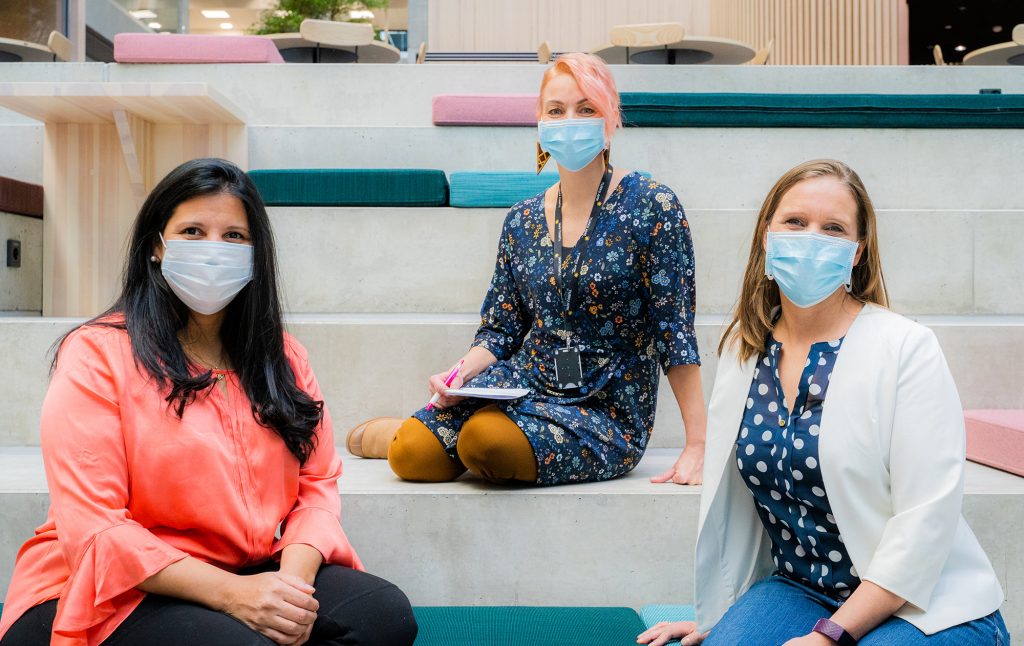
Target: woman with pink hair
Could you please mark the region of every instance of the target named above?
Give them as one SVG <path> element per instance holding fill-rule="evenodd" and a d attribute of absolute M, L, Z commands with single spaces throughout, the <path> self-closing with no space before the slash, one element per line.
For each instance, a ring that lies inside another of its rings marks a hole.
<path fill-rule="evenodd" d="M 695 297 L 693 248 L 684 211 L 672 190 L 636 172 L 611 167 L 610 140 L 621 122 L 617 89 L 607 64 L 592 55 L 571 54 L 560 57 L 544 74 L 538 105 L 538 173 L 551 157 L 558 165 L 558 182 L 542 193 L 512 206 L 503 225 L 493 278 L 482 308 L 482 324 L 453 381 L 449 370 L 430 377 L 429 388 L 438 400 L 402 422 L 365 424 L 352 430 L 348 443 L 350 450 L 366 457 L 387 457 L 394 472 L 406 481 L 451 481 L 468 470 L 490 481 L 549 485 L 611 479 L 632 471 L 643 455 L 654 425 L 660 366 L 666 373 L 685 422 L 687 447 L 672 468 L 653 480 L 695 485 L 701 481 L 705 420 L 697 345 L 694 332 Z M 475 388 L 518 388 L 528 393 L 519 399 L 500 401 L 446 394 L 463 386 Z"/>

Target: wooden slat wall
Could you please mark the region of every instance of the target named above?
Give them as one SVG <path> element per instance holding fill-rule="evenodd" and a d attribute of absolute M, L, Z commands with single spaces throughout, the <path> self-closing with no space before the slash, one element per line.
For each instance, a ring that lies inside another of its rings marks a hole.
<path fill-rule="evenodd" d="M 622 24 L 661 22 L 681 22 L 688 34 L 707 35 L 711 30 L 711 0 L 550 0 L 429 0 L 428 29 L 428 50 L 436 51 L 535 51 L 540 42 L 548 40 L 554 51 L 592 51 L 606 43 L 611 27 Z"/>
<path fill-rule="evenodd" d="M 711 5 L 711 31 L 713 35 L 741 40 L 759 48 L 774 40 L 773 50 L 769 64 L 790 65 L 894 65 L 906 62 L 906 0 L 715 0 Z"/>

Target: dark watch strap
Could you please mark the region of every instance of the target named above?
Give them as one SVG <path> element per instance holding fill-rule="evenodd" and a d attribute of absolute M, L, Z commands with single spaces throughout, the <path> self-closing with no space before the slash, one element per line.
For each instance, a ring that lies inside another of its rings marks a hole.
<path fill-rule="evenodd" d="M 830 638 L 840 646 L 856 646 L 858 641 L 851 635 L 840 625 L 827 618 L 822 618 L 817 621 L 812 631 L 822 634 Z"/>

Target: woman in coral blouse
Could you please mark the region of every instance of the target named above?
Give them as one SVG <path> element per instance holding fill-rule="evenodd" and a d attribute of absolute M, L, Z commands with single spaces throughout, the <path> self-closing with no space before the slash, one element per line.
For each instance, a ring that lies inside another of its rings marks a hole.
<path fill-rule="evenodd" d="M 340 525 L 337 483 L 342 467 L 335 450 L 331 422 L 303 348 L 283 330 L 276 280 L 274 245 L 267 212 L 255 187 L 240 169 L 223 160 L 199 159 L 181 165 L 160 182 L 145 202 L 134 225 L 121 295 L 112 308 L 61 339 L 41 418 L 41 443 L 51 501 L 47 520 L 20 550 L 0 623 L 1 646 L 39 645 L 204 644 L 223 646 L 291 644 L 411 644 L 417 631 L 407 597 L 392 584 L 366 573 Z"/>

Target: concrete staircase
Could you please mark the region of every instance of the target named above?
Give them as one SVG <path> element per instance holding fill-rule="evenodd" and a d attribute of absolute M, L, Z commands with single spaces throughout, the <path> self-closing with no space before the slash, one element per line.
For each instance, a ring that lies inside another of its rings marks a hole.
<path fill-rule="evenodd" d="M 1024 408 L 1024 177 L 1021 131 L 969 130 L 668 129 L 627 129 L 614 140 L 613 159 L 620 166 L 646 170 L 679 193 L 691 223 L 697 261 L 698 333 L 708 392 L 717 366 L 714 351 L 724 318 L 734 303 L 757 209 L 776 177 L 800 160 L 828 156 L 845 160 L 862 175 L 879 211 L 882 260 L 894 308 L 936 330 L 967 408 Z M 345 527 L 370 569 L 399 583 L 416 604 L 630 605 L 693 602 L 692 558 L 700 489 L 650 484 L 646 479 L 670 465 L 685 437 L 674 400 L 663 382 L 652 448 L 635 472 L 617 481 L 555 488 L 498 488 L 475 480 L 439 485 L 415 485 L 398 481 L 382 462 L 348 458 L 342 484 Z M 436 208 L 281 208 L 272 209 L 290 330 L 306 345 L 334 419 L 339 444 L 347 427 L 371 415 L 405 415 L 424 404 L 426 376 L 450 365 L 470 343 L 478 321 L 477 312 L 490 278 L 503 210 Z M 0 80 L 206 81 L 247 113 L 251 168 L 352 167 L 530 170 L 536 133 L 530 128 L 434 128 L 430 121 L 430 98 L 441 93 L 535 93 L 543 68 L 523 65 L 327 66 L 0 65 Z M 0 514 L 0 593 L 5 591 L 17 549 L 44 516 L 48 500 L 38 447 L 38 412 L 46 390 L 49 345 L 77 320 L 34 317 L 0 317 Z M 667 68 L 632 66 L 615 70 L 622 91 L 973 93 L 984 87 L 1024 93 L 1024 78 L 993 68 Z M 991 558 L 1008 595 L 1003 612 L 1012 632 L 1024 631 L 1024 479 L 970 463 L 964 512 Z M 0 140 L 6 144 L 0 154 L 0 175 L 41 183 L 43 134 L 40 124 L 0 110 Z"/>

